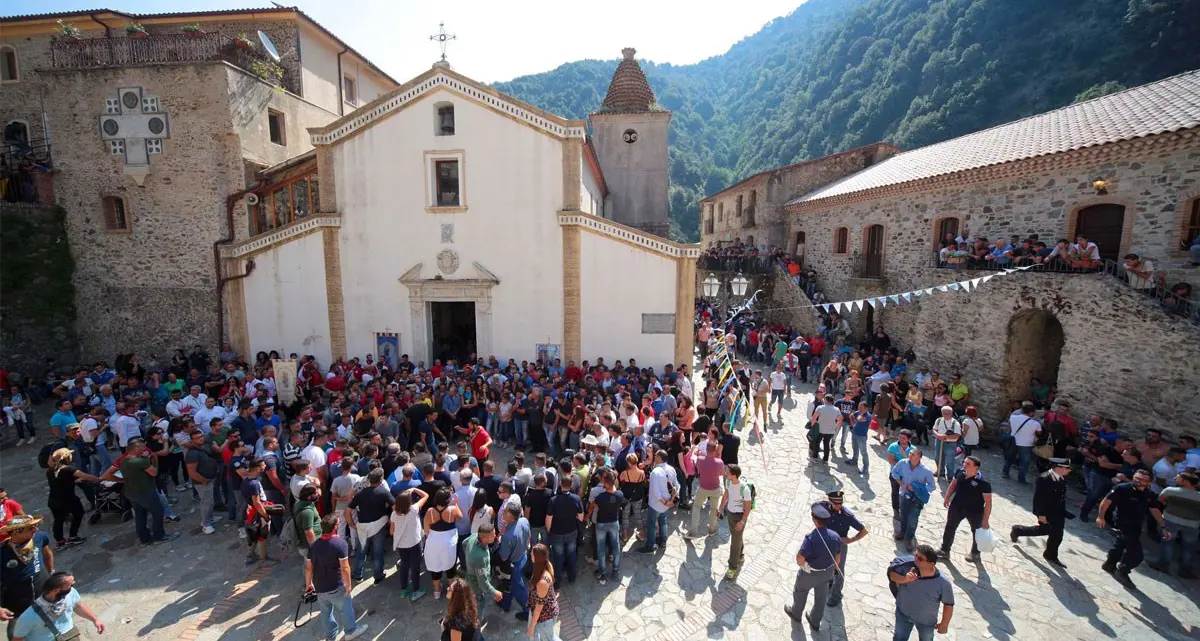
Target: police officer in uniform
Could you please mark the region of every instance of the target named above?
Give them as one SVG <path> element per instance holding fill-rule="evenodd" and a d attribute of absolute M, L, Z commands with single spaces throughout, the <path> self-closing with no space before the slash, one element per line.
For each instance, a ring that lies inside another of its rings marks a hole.
<path fill-rule="evenodd" d="M 785 613 L 797 622 L 800 614 L 804 612 L 810 591 L 815 591 L 813 608 L 811 613 L 804 614 L 813 633 L 818 632 L 826 605 L 830 583 L 840 558 L 843 546 L 839 534 L 827 527 L 832 513 L 821 503 L 816 503 L 810 508 L 815 529 L 805 537 L 796 558 L 798 569 L 793 590 L 793 604 L 784 606 Z"/>
<path fill-rule="evenodd" d="M 1048 536 L 1046 549 L 1042 556 L 1048 563 L 1063 568 L 1067 567 L 1059 560 L 1058 553 L 1059 547 L 1062 542 L 1066 518 L 1074 518 L 1066 511 L 1066 478 L 1071 468 L 1069 460 L 1060 458 L 1050 458 L 1051 469 L 1037 477 L 1033 499 L 1033 513 L 1038 519 L 1037 526 L 1014 526 L 1009 533 L 1013 543 L 1017 543 L 1021 536 Z"/>
<path fill-rule="evenodd" d="M 840 490 L 835 490 L 827 493 L 828 499 L 817 504 L 826 509 L 830 515 L 825 524 L 827 528 L 837 533 L 843 546 L 834 576 L 831 578 L 830 593 L 827 603 L 827 607 L 838 607 L 841 601 L 845 578 L 846 560 L 849 544 L 857 541 L 868 535 L 868 530 L 856 517 L 854 512 L 849 508 L 844 506 L 844 492 Z M 856 533 L 853 537 L 849 536 L 850 529 L 854 529 Z"/>

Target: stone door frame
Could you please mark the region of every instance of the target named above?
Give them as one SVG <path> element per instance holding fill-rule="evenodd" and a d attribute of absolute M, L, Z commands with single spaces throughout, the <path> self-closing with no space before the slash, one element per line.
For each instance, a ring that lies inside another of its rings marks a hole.
<path fill-rule="evenodd" d="M 425 361 L 427 366 L 431 365 L 430 356 L 430 316 L 428 302 L 474 302 L 476 320 L 476 352 L 480 355 L 491 355 L 493 347 L 492 289 L 501 282 L 497 276 L 476 262 L 472 264 L 476 273 L 476 278 L 458 279 L 445 279 L 439 274 L 432 278 L 421 278 L 422 263 L 417 263 L 400 277 L 399 281 L 408 288 L 411 319 L 411 329 L 413 361 Z"/>

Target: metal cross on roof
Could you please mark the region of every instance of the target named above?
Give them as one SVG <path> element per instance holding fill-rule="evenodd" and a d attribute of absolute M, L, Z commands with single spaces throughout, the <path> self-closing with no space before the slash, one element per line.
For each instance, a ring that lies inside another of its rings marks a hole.
<path fill-rule="evenodd" d="M 455 40 L 457 35 L 447 34 L 444 26 L 444 22 L 439 22 L 439 32 L 429 37 L 431 41 L 436 41 L 440 47 L 441 53 L 441 61 L 446 62 L 446 51 L 449 40 Z"/>

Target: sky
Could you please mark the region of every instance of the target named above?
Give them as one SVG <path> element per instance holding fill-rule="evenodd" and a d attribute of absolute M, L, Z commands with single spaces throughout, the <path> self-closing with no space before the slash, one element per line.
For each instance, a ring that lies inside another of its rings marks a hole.
<path fill-rule="evenodd" d="M 723 53 L 741 39 L 752 34 L 774 18 L 790 13 L 805 0 L 744 0 L 738 3 L 721 0 L 608 0 L 600 1 L 524 0 L 516 3 L 497 0 L 287 0 L 280 4 L 295 5 L 401 82 L 425 71 L 440 55 L 437 45 L 429 40 L 441 21 L 457 39 L 449 43 L 448 60 L 457 71 L 482 82 L 506 81 L 518 76 L 547 71 L 567 62 L 588 58 L 617 59 L 623 47 L 636 47 L 638 58 L 660 63 L 689 64 Z M 272 6 L 263 0 L 91 0 L 5 0 L 0 3 L 0 15 L 59 12 L 103 7 L 130 13 L 153 13 Z"/>

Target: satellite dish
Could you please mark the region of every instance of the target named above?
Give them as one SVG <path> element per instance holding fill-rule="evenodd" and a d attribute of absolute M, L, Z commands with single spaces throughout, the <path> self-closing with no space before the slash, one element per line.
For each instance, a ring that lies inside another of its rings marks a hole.
<path fill-rule="evenodd" d="M 261 30 L 257 30 L 257 34 L 258 38 L 263 48 L 274 61 L 278 63 L 282 57 L 267 34 Z"/>

